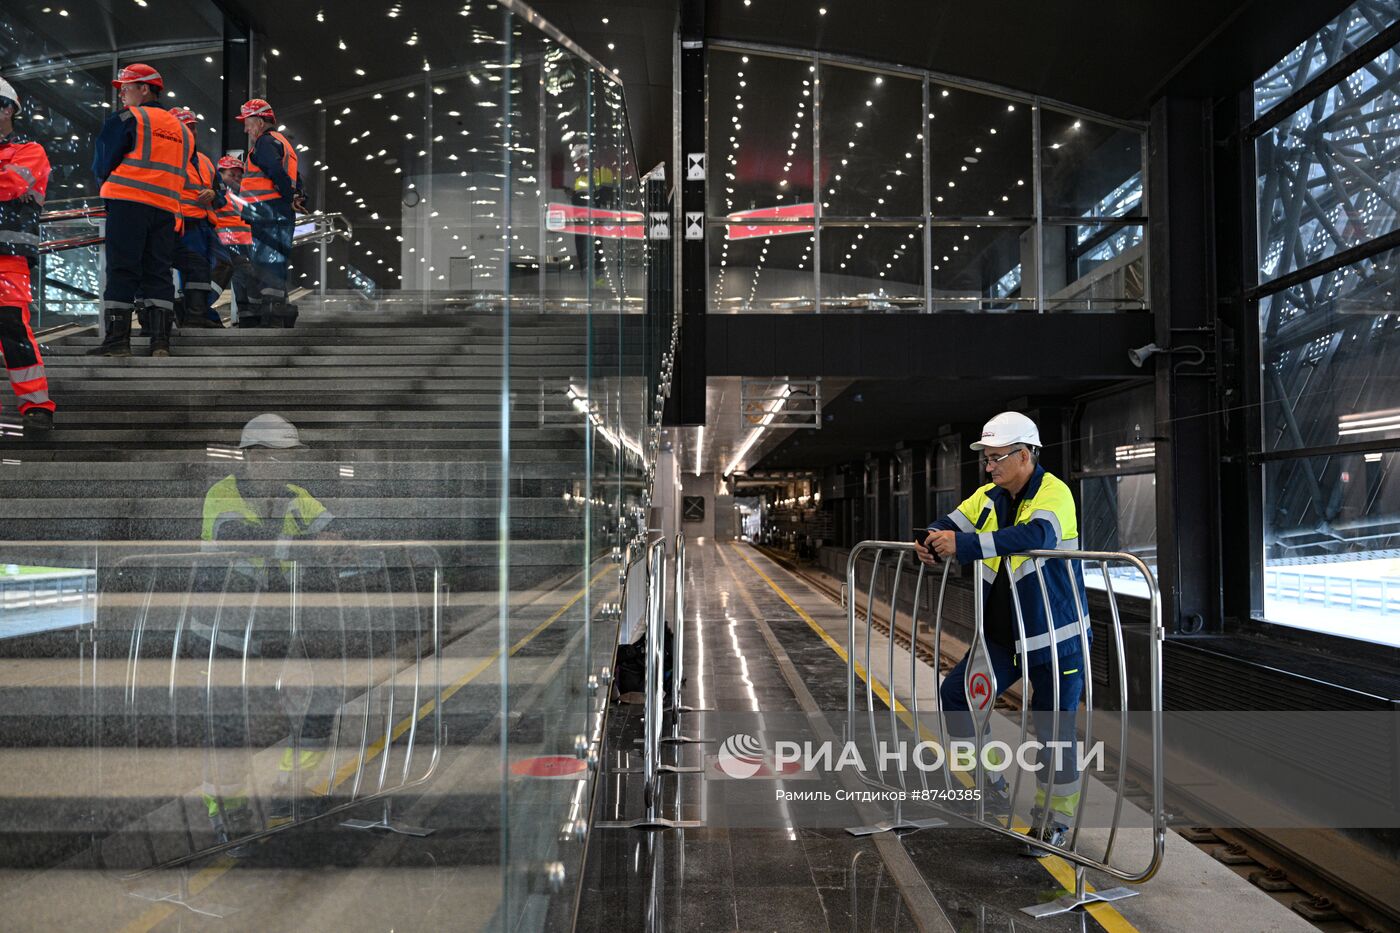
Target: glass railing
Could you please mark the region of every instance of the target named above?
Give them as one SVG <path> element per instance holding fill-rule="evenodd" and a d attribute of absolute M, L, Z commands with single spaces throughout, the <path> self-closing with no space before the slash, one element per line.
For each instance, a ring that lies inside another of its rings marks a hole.
<path fill-rule="evenodd" d="M 297 159 L 313 214 L 301 220 L 288 274 L 299 317 L 291 329 L 180 330 L 169 359 L 148 359 L 139 336 L 131 360 L 84 356 L 96 334 L 60 324 L 96 325 L 104 277 L 104 221 L 85 169 L 87 139 L 113 105 L 105 64 L 45 55 L 18 69 L 20 94 L 45 85 L 25 130 L 44 141 L 45 124 L 64 127 L 60 188 L 51 188 L 34 313 L 59 414 L 52 435 L 24 438 L 21 424 L 0 427 L 0 483 L 8 500 L 0 639 L 11 709 L 4 741 L 35 760 L 56 754 L 53 721 L 63 721 L 63 771 L 82 777 L 51 798 L 24 781 L 0 787 L 30 815 L 0 832 L 0 853 L 42 907 L 16 923 L 115 929 L 221 914 L 245 928 L 319 929 L 327 916 L 292 909 L 312 889 L 333 900 L 325 868 L 375 864 L 384 869 L 336 923 L 347 928 L 567 929 L 581 865 L 617 623 L 618 553 L 644 527 L 675 324 L 669 290 L 648 279 L 649 265 L 670 274 L 668 246 L 648 241 L 626 107 L 618 78 L 523 6 L 471 3 L 445 18 L 404 4 L 366 30 L 324 29 L 311 10 L 265 27 L 266 93 Z M 224 83 L 229 100 L 249 95 L 231 44 L 172 55 L 165 89 L 178 101 Z M 206 155 L 242 151 L 244 139 L 212 118 L 199 128 Z M 314 74 L 291 49 L 312 42 L 345 63 Z M 0 14 L 16 32 L 53 30 L 42 12 Z M 81 906 L 58 889 L 75 865 L 93 885 Z M 665 180 L 649 182 L 654 203 L 671 204 Z M 38 831 L 54 845 L 27 846 Z"/>

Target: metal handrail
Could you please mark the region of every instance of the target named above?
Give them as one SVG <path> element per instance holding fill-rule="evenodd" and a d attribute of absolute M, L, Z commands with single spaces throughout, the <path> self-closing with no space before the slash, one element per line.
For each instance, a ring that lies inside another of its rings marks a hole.
<path fill-rule="evenodd" d="M 317 213 L 297 216 L 294 222 L 299 227 L 310 221 L 315 225 L 313 229 L 293 237 L 293 246 L 314 242 L 324 244 L 336 239 L 353 240 L 354 232 L 353 223 L 342 213 Z M 39 253 L 50 254 L 83 247 L 105 244 L 105 235 L 92 235 L 59 239 L 41 242 L 38 247 Z M 41 224 L 55 223 L 83 219 L 92 220 L 105 218 L 107 209 L 100 207 L 89 207 L 50 212 L 40 216 Z"/>
<path fill-rule="evenodd" d="M 1111 858 L 1122 815 L 1127 768 L 1119 764 L 1112 822 L 1101 859 L 1077 851 L 1089 781 L 1081 780 L 1080 801 L 1065 846 L 1041 841 L 1052 810 L 1047 799 L 1036 827 L 1016 830 L 1010 814 L 988 816 L 982 796 L 977 797 L 975 823 L 1058 855 L 1075 865 L 1076 890 L 1056 901 L 1024 909 L 1033 916 L 1048 916 L 1096 902 L 1130 897 L 1137 892 L 1124 888 L 1087 892 L 1084 873 L 1088 867 L 1128 883 L 1144 883 L 1157 873 L 1165 853 L 1161 646 L 1164 635 L 1159 588 L 1149 567 L 1136 555 L 1120 552 L 1059 549 L 1026 551 L 1013 556 L 1029 559 L 1045 606 L 1051 605 L 1044 575 L 1045 561 L 1096 563 L 1102 571 L 1111 620 L 1121 710 L 1120 755 L 1127 756 L 1127 663 L 1120 612 L 1107 564 L 1124 563 L 1136 570 L 1148 586 L 1149 652 L 1149 711 L 1151 715 L 1152 787 L 1151 791 L 1152 853 L 1148 863 L 1137 872 L 1112 865 Z M 847 716 L 854 723 L 859 658 L 863 660 L 865 680 L 865 711 L 872 736 L 876 735 L 872 636 L 876 581 L 885 554 L 897 554 L 889 606 L 890 635 L 885 660 L 888 682 L 889 727 L 898 742 L 898 708 L 902 705 L 896 692 L 894 636 L 901 574 L 906 559 L 916 553 L 911 542 L 870 540 L 855 545 L 847 559 Z M 989 572 L 978 560 L 973 585 L 973 631 L 963 667 L 963 686 L 976 743 L 976 787 L 983 787 L 983 750 L 998 690 L 988 657 L 983 627 L 985 612 L 982 581 Z M 1082 659 L 1085 743 L 1092 745 L 1094 672 L 1089 640 L 1090 621 L 1079 574 L 1071 573 Z M 864 551 L 875 551 L 866 603 L 864 650 L 858 650 L 856 639 L 856 561 Z M 918 709 L 920 663 L 910 644 L 907 710 L 916 733 L 923 731 Z M 1020 594 L 1014 582 L 1010 589 L 1017 628 L 1020 672 L 1031 670 Z M 935 656 L 942 657 L 943 613 L 951 562 L 944 561 L 933 629 Z M 1061 707 L 1059 657 L 1053 616 L 1047 619 L 1054 711 Z M 894 821 L 853 829 L 852 833 L 918 829 L 938 821 L 905 821 L 897 805 Z M 910 613 L 910 637 L 917 639 L 921 591 L 928 568 L 920 562 Z M 941 692 L 935 671 L 935 710 L 941 734 L 948 735 Z M 896 792 L 905 790 L 902 771 L 897 786 L 887 784 L 882 770 L 867 782 Z M 1021 743 L 1029 734 L 1028 701 L 1021 704 Z M 1061 714 L 1054 714 L 1049 747 L 1059 741 Z M 1021 776 L 1018 770 L 1008 799 L 1014 809 Z M 945 784 L 951 791 L 951 774 L 943 767 Z M 986 696 L 979 705 L 972 698 Z"/>
<path fill-rule="evenodd" d="M 353 779 L 348 799 L 309 817 L 301 812 L 302 778 L 300 726 L 292 726 L 292 821 L 255 830 L 213 845 L 196 847 L 192 839 L 190 852 L 125 874 L 127 881 L 191 863 L 378 799 L 384 801 L 382 816 L 375 821 L 349 820 L 343 825 L 357 829 L 383 829 L 410 835 L 425 835 L 431 831 L 402 825 L 391 820 L 391 795 L 428 782 L 439 768 L 443 743 L 441 654 L 443 572 L 436 552 L 422 547 L 395 548 L 395 558 L 384 548 L 347 545 L 348 559 L 327 563 L 323 559 L 310 563 L 296 553 L 280 553 L 274 548 L 255 551 L 208 551 L 128 556 L 114 564 L 116 574 L 145 571 L 150 575 L 137 592 L 141 601 L 128 641 L 123 694 L 126 719 L 137 729 L 141 661 L 153 606 L 177 605 L 172 646 L 159 648 L 169 667 L 168 712 L 173 723 L 181 711 L 176 686 L 181 644 L 195 627 L 191 612 L 202 572 L 223 577 L 221 589 L 206 594 L 216 597 L 207 627 L 209 650 L 203 675 L 207 739 L 214 737 L 214 677 L 219 645 L 236 644 L 245 746 L 254 749 L 248 676 L 254 638 L 251 615 L 241 634 L 224 631 L 231 585 L 237 574 L 253 571 L 251 597 L 266 593 L 265 576 L 255 569 L 279 562 L 288 581 L 285 603 L 289 613 L 291 639 L 299 635 L 305 601 L 301 583 L 306 567 L 352 567 L 371 574 L 382 573 L 387 592 L 393 593 L 390 570 L 406 568 L 411 574 L 432 570 L 431 610 L 426 621 L 416 602 L 413 616 L 412 711 L 404 722 L 395 723 L 400 665 L 397 617 L 390 615 L 387 631 L 391 661 L 385 680 L 374 682 L 376 632 L 367 589 L 335 591 L 343 654 L 347 612 L 363 611 L 369 661 L 363 693 L 352 700 L 349 679 L 340 685 L 340 709 L 358 704 L 363 710 L 363 726 L 359 731 L 356 753 L 338 767 L 344 721 L 339 715 L 328 750 L 329 774 L 317 791 L 328 798 L 336 787 Z M 431 716 L 432 752 L 421 774 L 412 774 L 420 719 Z M 188 584 L 175 601 L 159 598 L 158 575 L 163 568 L 189 574 Z M 222 819 L 226 808 L 216 759 L 205 758 L 215 777 L 212 794 Z M 390 757 L 402 748 L 402 772 L 391 777 Z M 432 657 L 431 681 L 424 684 L 425 638 Z M 244 776 L 250 795 L 256 797 L 256 777 L 252 769 Z M 367 768 L 378 755 L 377 775 L 367 776 Z M 363 606 L 350 605 L 358 594 Z M 103 626 L 100 614 L 93 630 Z"/>

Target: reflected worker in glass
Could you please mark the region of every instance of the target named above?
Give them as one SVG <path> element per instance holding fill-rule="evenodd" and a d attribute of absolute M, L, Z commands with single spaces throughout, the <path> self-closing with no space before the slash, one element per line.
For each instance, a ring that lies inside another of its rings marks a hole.
<path fill-rule="evenodd" d="M 30 325 L 31 267 L 37 267 L 40 238 L 40 216 L 50 176 L 50 165 L 43 146 L 14 131 L 14 120 L 21 108 L 18 92 L 5 80 L 0 78 L 0 343 L 10 384 L 17 397 L 25 434 L 43 433 L 52 429 L 55 404 L 50 398 L 43 360 Z"/>
<path fill-rule="evenodd" d="M 323 772 L 343 689 L 342 678 L 330 672 L 343 662 L 345 647 L 343 624 L 332 600 L 330 610 L 320 607 L 327 595 L 335 593 L 338 579 L 332 561 L 296 548 L 300 543 L 335 539 L 332 512 L 306 488 L 288 479 L 296 475 L 297 450 L 306 449 L 295 426 L 277 414 L 264 413 L 246 423 L 239 442 L 242 466 L 213 484 L 205 495 L 201 527 L 201 549 L 229 559 L 210 563 L 199 592 L 217 597 L 217 621 L 197 620 L 190 629 L 214 663 L 236 671 L 251 666 L 256 679 L 247 685 L 249 706 L 221 707 L 206 736 L 204 803 L 217 837 L 222 843 L 291 821 L 297 799 L 304 819 L 327 807 L 334 777 Z M 251 800 L 259 798 L 254 757 L 271 748 L 277 763 L 265 765 L 274 775 L 262 824 L 256 817 Z"/>
<path fill-rule="evenodd" d="M 613 211 L 617 209 L 618 179 L 614 169 L 599 162 L 597 154 L 590 154 L 587 145 L 575 144 L 570 148 L 574 176 L 572 199 L 575 206 L 585 208 L 589 212 L 575 220 L 579 226 L 618 223 L 618 219 L 604 221 L 596 216 L 595 211 Z M 592 271 L 594 285 L 601 288 L 607 285 L 602 238 L 591 234 L 575 234 L 576 258 L 580 274 L 586 281 L 590 273 L 590 256 L 593 260 Z M 590 252 L 590 240 L 594 246 Z"/>
<path fill-rule="evenodd" d="M 1043 743 L 1051 742 L 1055 727 L 1055 656 L 1059 675 L 1059 739 L 1072 742 L 1084 684 L 1079 606 L 1088 607 L 1080 561 L 1045 561 L 1042 572 L 1050 604 L 1047 608 L 1033 560 L 1021 555 L 1030 550 L 1078 549 L 1077 512 L 1069 487 L 1037 463 L 1041 442 L 1037 425 L 1022 413 L 1005 411 L 987 422 L 978 441 L 971 444 L 991 482 L 982 486 L 948 515 L 933 522 L 915 552 L 930 567 L 945 559 L 973 565 L 984 592 L 983 640 L 999 695 L 1026 675 L 1031 685 L 1030 706 L 1036 737 Z M 1042 840 L 1062 846 L 1079 805 L 1081 777 L 1073 750 L 1063 756 L 1058 771 L 1051 756 L 1042 749 L 1032 824 L 1037 832 L 1048 804 L 1050 814 Z M 951 739 L 972 740 L 975 730 L 964 680 L 969 658 L 966 654 L 942 679 L 940 695 Z M 989 775 L 990 790 L 1004 801 L 1010 791 L 1001 771 Z M 1018 628 L 1011 587 L 1015 586 L 1025 630 Z M 1025 855 L 1045 857 L 1049 851 L 1028 845 L 1022 849 Z M 994 697 L 978 695 L 974 699 L 982 710 Z"/>

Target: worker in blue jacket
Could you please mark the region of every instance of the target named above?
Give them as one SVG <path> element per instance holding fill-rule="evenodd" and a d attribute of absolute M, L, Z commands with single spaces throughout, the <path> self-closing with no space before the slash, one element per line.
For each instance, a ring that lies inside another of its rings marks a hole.
<path fill-rule="evenodd" d="M 1069 487 L 1037 463 L 1041 443 L 1037 425 L 1023 413 L 1003 412 L 986 423 L 980 439 L 972 445 L 991 481 L 977 490 L 948 515 L 932 523 L 925 539 L 916 544 L 916 553 L 926 565 L 950 558 L 974 566 L 985 596 L 982 639 L 995 683 L 993 690 L 981 689 L 974 674 L 972 702 L 981 710 L 1025 674 L 1032 685 L 1030 704 L 1037 739 L 1048 744 L 1057 733 L 1060 741 L 1074 742 L 1076 713 L 1084 691 L 1084 650 L 1091 637 L 1086 621 L 1087 599 L 1080 561 L 1043 560 L 1041 571 L 1050 605 L 1044 598 L 1035 560 L 1025 556 L 1025 551 L 1078 549 L 1077 513 Z M 1073 749 L 1057 756 L 1047 748 L 1041 755 L 1031 834 L 1054 845 L 1064 845 L 1080 799 L 1081 775 Z M 965 656 L 943 679 L 939 693 L 952 739 L 969 740 L 975 733 L 965 681 L 969 656 Z M 991 791 L 1005 797 L 1007 784 L 999 771 L 990 778 Z M 1026 845 L 1023 854 L 1041 857 L 1051 854 L 1045 849 Z M 1057 676 L 1059 715 L 1055 710 Z"/>

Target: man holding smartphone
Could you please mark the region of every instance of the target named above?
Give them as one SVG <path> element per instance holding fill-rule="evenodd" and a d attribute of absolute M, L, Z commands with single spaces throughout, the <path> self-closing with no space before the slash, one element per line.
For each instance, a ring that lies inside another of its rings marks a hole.
<path fill-rule="evenodd" d="M 1071 742 L 1084 684 L 1080 608 L 1088 606 L 1080 562 L 1045 561 L 1042 571 L 1050 602 L 1048 608 L 1032 561 L 1023 554 L 1032 550 L 1076 549 L 1078 545 L 1077 512 L 1068 486 L 1037 463 L 1041 442 L 1036 424 L 1022 413 L 1004 411 L 985 424 L 980 440 L 972 444 L 991 482 L 979 488 L 948 515 L 933 522 L 915 549 L 921 561 L 932 566 L 945 558 L 978 565 L 977 575 L 984 591 L 983 637 L 999 695 L 1025 674 L 1031 683 L 1030 707 L 1038 739 L 1050 742 L 1055 720 L 1054 679 L 1059 674 L 1059 736 Z M 1031 824 L 1035 833 L 1048 804 L 1050 818 L 1041 839 L 1055 845 L 1064 844 L 1080 798 L 1080 776 L 1074 754 L 1065 755 L 1057 771 L 1044 753 Z M 964 687 L 966 656 L 943 678 L 940 693 L 952 739 L 970 740 L 975 732 Z M 992 792 L 1006 794 L 1005 779 L 998 772 L 992 779 Z M 1028 845 L 1023 852 L 1041 858 L 1051 853 Z M 1016 601 L 1019 605 L 1023 627 L 1017 624 Z"/>

